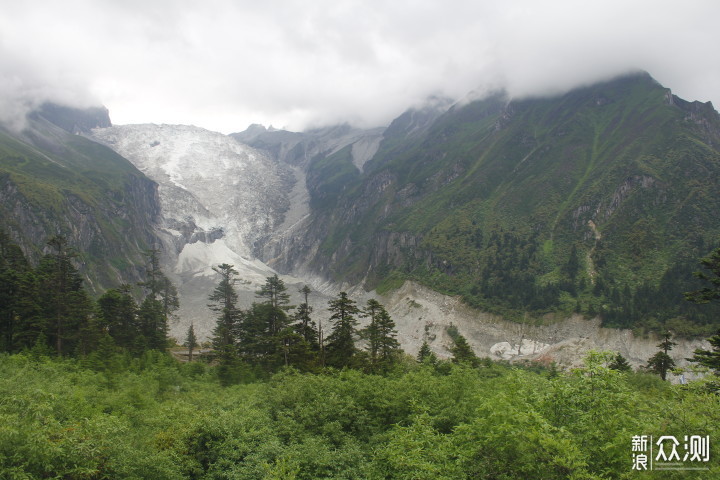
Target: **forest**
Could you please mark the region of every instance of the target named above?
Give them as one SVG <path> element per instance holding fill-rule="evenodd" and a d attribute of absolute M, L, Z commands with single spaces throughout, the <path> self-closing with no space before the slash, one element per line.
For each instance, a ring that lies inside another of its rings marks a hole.
<path fill-rule="evenodd" d="M 694 362 L 708 372 L 704 379 L 680 386 L 663 381 L 671 363 L 672 340 L 668 334 L 645 370 L 633 371 L 616 352 L 590 352 L 580 368 L 562 370 L 554 365 L 498 362 L 476 356 L 464 338 L 455 331 L 451 359 L 439 360 L 426 343 L 415 358 L 403 353 L 395 337 L 394 323 L 383 306 L 374 300 L 360 307 L 343 292 L 329 302 L 331 330 L 319 329 L 307 300 L 293 308 L 281 278 L 270 276 L 256 294 L 257 301 L 247 309 L 238 308 L 234 286 L 237 273 L 230 264 L 216 265 L 220 280 L 207 299 L 217 318 L 211 352 L 182 363 L 168 353 L 167 318 L 178 305 L 174 288 L 159 268 L 157 250 L 148 250 L 142 301 L 138 303 L 129 284 L 107 291 L 94 302 L 85 292 L 72 260 L 73 253 L 60 236 L 49 239 L 48 252 L 34 268 L 5 234 L 0 237 L 2 348 L 0 355 L 0 477 L 11 479 L 59 478 L 68 479 L 256 479 L 370 478 L 375 479 L 505 479 L 716 478 L 720 473 L 714 447 L 720 423 L 717 374 L 720 370 L 720 334 L 709 339 L 713 349 L 696 351 Z M 706 271 L 698 274 L 707 286 L 686 296 L 700 307 L 720 301 L 720 253 L 719 249 L 701 262 Z M 658 452 L 647 451 L 647 439 L 678 439 L 679 462 L 664 462 Z M 184 344 L 191 353 L 198 345 L 191 324 Z M 369 318 L 365 328 L 356 328 L 361 316 Z"/>

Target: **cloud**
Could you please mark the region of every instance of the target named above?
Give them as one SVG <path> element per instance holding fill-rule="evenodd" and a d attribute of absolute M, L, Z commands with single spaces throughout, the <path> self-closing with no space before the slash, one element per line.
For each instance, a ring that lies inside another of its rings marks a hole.
<path fill-rule="evenodd" d="M 644 69 L 685 99 L 720 102 L 720 66 L 714 51 L 720 36 L 714 22 L 720 15 L 720 3 L 696 0 L 681 3 L 659 0 L 585 2 L 513 0 L 508 2 L 415 0 L 318 0 L 311 2 L 280 0 L 272 2 L 213 0 L 202 2 L 182 0 L 140 1 L 83 0 L 16 2 L 0 0 L 0 112 L 0 119 L 17 118 L 26 108 L 46 99 L 74 104 L 105 103 L 115 123 L 189 123 L 225 132 L 242 130 L 251 122 L 295 129 L 347 120 L 363 127 L 385 124 L 404 109 L 430 95 L 464 96 L 468 92 L 506 87 L 515 96 L 552 94 L 631 70 Z"/>

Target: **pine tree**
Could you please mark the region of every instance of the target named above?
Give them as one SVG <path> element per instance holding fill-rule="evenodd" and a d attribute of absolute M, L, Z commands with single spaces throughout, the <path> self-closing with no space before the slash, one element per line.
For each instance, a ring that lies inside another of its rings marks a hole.
<path fill-rule="evenodd" d="M 293 316 L 293 319 L 296 323 L 296 330 L 313 350 L 317 350 L 319 346 L 318 343 L 318 333 L 317 326 L 311 317 L 312 309 L 308 302 L 308 297 L 311 290 L 306 284 L 300 291 L 304 296 L 304 302 L 299 305 L 296 312 Z"/>
<path fill-rule="evenodd" d="M 220 281 L 209 297 L 210 303 L 209 308 L 218 314 L 216 326 L 213 331 L 212 336 L 212 343 L 215 350 L 221 352 L 226 352 L 233 351 L 235 347 L 238 324 L 240 313 L 237 305 L 238 297 L 234 287 L 238 273 L 234 268 L 234 266 L 229 264 L 222 264 L 212 269 L 220 275 Z"/>
<path fill-rule="evenodd" d="M 675 361 L 667 354 L 677 343 L 670 341 L 671 335 L 668 331 L 664 336 L 664 340 L 657 346 L 662 349 L 654 355 L 648 360 L 647 367 L 649 369 L 653 372 L 659 374 L 662 380 L 665 381 L 668 372 L 675 367 Z"/>
<path fill-rule="evenodd" d="M 450 350 L 453 355 L 452 361 L 455 363 L 461 363 L 468 364 L 472 366 L 477 366 L 479 360 L 472 348 L 462 334 L 457 333 L 454 338 L 454 345 Z"/>
<path fill-rule="evenodd" d="M 162 271 L 160 267 L 160 250 L 156 248 L 144 251 L 146 259 L 146 281 L 137 283 L 146 289 L 147 297 L 159 302 L 160 307 L 160 311 L 164 320 L 164 325 L 162 328 L 167 332 L 169 320 L 171 316 L 179 307 L 179 301 L 176 287 L 172 283 Z"/>
<path fill-rule="evenodd" d="M 695 291 L 684 293 L 686 300 L 700 304 L 705 304 L 714 301 L 720 301 L 720 247 L 712 252 L 708 257 L 701 259 L 700 263 L 710 273 L 700 272 L 695 272 L 694 275 L 704 281 L 711 285 Z"/>
<path fill-rule="evenodd" d="M 608 364 L 608 368 L 621 372 L 628 372 L 632 370 L 631 366 L 623 355 L 619 353 L 617 353 L 611 362 Z"/>
<path fill-rule="evenodd" d="M 146 261 L 145 268 L 145 274 L 146 280 L 137 284 L 146 289 L 149 294 L 156 298 L 158 298 L 162 289 L 163 280 L 164 275 L 160 267 L 160 250 L 154 247 L 151 249 L 143 251 Z"/>
<path fill-rule="evenodd" d="M 418 363 L 428 363 L 432 364 L 436 363 L 437 359 L 436 355 L 431 350 L 427 341 L 424 341 L 418 353 L 417 358 Z"/>
<path fill-rule="evenodd" d="M 212 333 L 213 356 L 218 360 L 218 377 L 222 385 L 228 385 L 239 383 L 245 374 L 245 369 L 238 352 L 238 335 L 240 325 L 243 320 L 243 312 L 237 307 L 238 297 L 234 286 L 237 280 L 238 273 L 231 264 L 225 263 L 212 268 L 220 275 L 220 281 L 208 298 L 211 303 L 207 306 L 217 314 L 217 321 Z"/>
<path fill-rule="evenodd" d="M 135 339 L 140 333 L 138 314 L 138 306 L 131 294 L 130 285 L 124 284 L 117 288 L 108 290 L 97 300 L 97 316 L 101 329 L 107 331 L 114 341 L 117 346 L 127 350 L 131 350 L 135 344 Z"/>
<path fill-rule="evenodd" d="M 71 352 L 80 344 L 84 342 L 80 334 L 86 330 L 92 308 L 92 304 L 82 285 L 82 280 L 77 270 L 72 263 L 72 259 L 77 256 L 74 251 L 68 247 L 66 239 L 60 235 L 49 238 L 48 244 L 54 252 L 46 255 L 42 258 L 37 270 L 39 279 L 39 302 L 45 322 L 43 331 L 55 347 L 56 354 L 60 356 Z"/>
<path fill-rule="evenodd" d="M 41 330 L 38 319 L 39 309 L 37 302 L 37 277 L 26 259 L 19 246 L 13 243 L 10 238 L 4 231 L 0 230 L 0 351 L 14 352 L 24 347 L 30 347 L 35 343 L 35 339 Z"/>
<path fill-rule="evenodd" d="M 167 349 L 169 344 L 167 321 L 164 315 L 164 309 L 161 301 L 153 298 L 149 295 L 144 299 L 139 308 L 138 315 L 139 330 L 140 336 L 136 341 L 136 345 L 141 351 L 146 349 L 163 351 Z"/>
<path fill-rule="evenodd" d="M 193 352 L 197 345 L 197 339 L 194 331 L 194 327 L 192 323 L 191 323 L 187 333 L 186 338 L 184 345 L 188 348 L 188 361 L 192 363 L 193 357 Z"/>
<path fill-rule="evenodd" d="M 291 318 L 287 312 L 294 307 L 289 305 L 289 296 L 285 283 L 276 275 L 267 278 L 265 283 L 255 294 L 262 302 L 253 304 L 251 308 L 245 313 L 239 326 L 239 341 L 241 353 L 246 360 L 253 364 L 262 366 L 268 372 L 273 371 L 283 365 L 288 366 L 297 360 L 297 353 L 305 352 L 308 348 L 302 337 L 291 325 Z"/>
<path fill-rule="evenodd" d="M 269 325 L 269 330 L 272 335 L 275 335 L 286 328 L 289 324 L 289 320 L 286 312 L 295 307 L 289 305 L 289 295 L 287 292 L 287 288 L 282 280 L 276 274 L 271 277 L 267 277 L 264 285 L 255 293 L 258 298 L 264 299 L 263 303 L 268 304 L 271 308 L 266 311 L 271 315 L 268 317 Z"/>
<path fill-rule="evenodd" d="M 364 312 L 364 316 L 370 317 L 370 324 L 363 330 L 362 334 L 368 341 L 368 348 L 370 367 L 371 371 L 386 370 L 391 366 L 399 351 L 399 343 L 395 338 L 397 334 L 394 322 L 382 304 L 373 299 L 369 299 Z"/>
<path fill-rule="evenodd" d="M 693 303 L 704 304 L 720 301 L 720 247 L 712 252 L 709 256 L 701 260 L 701 263 L 705 269 L 709 270 L 709 274 L 702 272 L 695 272 L 695 276 L 709 283 L 710 285 L 696 291 L 685 293 L 685 298 Z M 692 358 L 687 359 L 690 361 L 701 365 L 713 370 L 715 375 L 720 376 L 720 329 L 717 334 L 707 339 L 711 346 L 711 350 L 701 349 L 696 349 Z M 715 385 L 715 389 L 720 389 L 720 385 Z"/>
<path fill-rule="evenodd" d="M 361 312 L 354 301 L 348 297 L 346 292 L 340 292 L 337 299 L 329 301 L 329 309 L 332 313 L 330 320 L 334 323 L 332 332 L 327 339 L 326 353 L 328 365 L 339 368 L 351 366 L 357 350 L 355 346 L 354 339 L 356 332 L 355 328 L 357 324 L 356 316 Z"/>

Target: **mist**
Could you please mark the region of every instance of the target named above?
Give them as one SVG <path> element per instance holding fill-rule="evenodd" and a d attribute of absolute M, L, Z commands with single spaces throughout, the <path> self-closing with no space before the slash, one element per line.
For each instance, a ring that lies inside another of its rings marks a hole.
<path fill-rule="evenodd" d="M 295 130 L 343 122 L 362 127 L 385 125 L 406 108 L 432 95 L 459 98 L 474 90 L 476 95 L 503 88 L 513 97 L 552 95 L 627 72 L 645 70 L 684 99 L 720 102 L 720 63 L 714 49 L 720 42 L 716 19 L 720 17 L 720 4 L 712 1 L 612 1 L 597 2 L 516 0 L 507 2 L 461 1 L 334 1 L 298 2 L 285 0 L 269 3 L 211 0 L 201 4 L 189 1 L 123 2 L 82 0 L 25 2 L 0 1 L 0 122 L 20 129 L 26 113 L 45 101 L 80 107 L 102 104 L 109 108 L 114 123 L 168 123 L 191 124 L 226 133 L 243 130 L 252 122 Z"/>

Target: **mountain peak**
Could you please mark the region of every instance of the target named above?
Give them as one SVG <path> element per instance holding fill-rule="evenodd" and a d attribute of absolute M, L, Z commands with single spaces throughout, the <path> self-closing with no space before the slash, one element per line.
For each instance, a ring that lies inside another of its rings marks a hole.
<path fill-rule="evenodd" d="M 68 132 L 73 134 L 84 133 L 88 133 L 94 128 L 106 128 L 112 126 L 108 109 L 103 106 L 81 109 L 48 102 L 40 106 L 38 110 L 32 114 L 41 117 Z"/>

